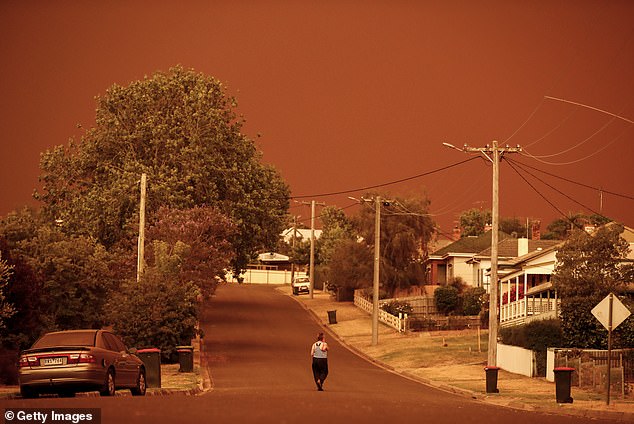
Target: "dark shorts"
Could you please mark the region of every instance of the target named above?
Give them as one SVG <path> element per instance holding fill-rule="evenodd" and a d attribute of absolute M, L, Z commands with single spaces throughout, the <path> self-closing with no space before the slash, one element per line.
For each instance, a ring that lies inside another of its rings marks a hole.
<path fill-rule="evenodd" d="M 313 358 L 312 365 L 312 369 L 315 382 L 319 381 L 324 382 L 328 374 L 328 363 L 327 358 Z"/>

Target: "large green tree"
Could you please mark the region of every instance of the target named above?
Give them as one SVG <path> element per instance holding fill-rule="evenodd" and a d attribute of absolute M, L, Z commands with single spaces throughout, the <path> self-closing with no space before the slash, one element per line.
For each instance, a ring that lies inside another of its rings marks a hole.
<path fill-rule="evenodd" d="M 626 260 L 629 249 L 629 243 L 621 237 L 624 227 L 618 224 L 609 224 L 598 228 L 592 235 L 580 230 L 574 231 L 567 241 L 557 252 L 557 266 L 553 275 L 553 281 L 561 301 L 562 330 L 567 344 L 572 347 L 581 348 L 605 348 L 607 344 L 607 332 L 592 314 L 590 310 L 611 292 L 617 295 L 624 295 L 627 284 L 634 282 L 634 266 Z M 632 340 L 634 333 L 634 321 L 631 317 L 619 327 L 615 333 L 615 346 L 626 347 Z"/>
<path fill-rule="evenodd" d="M 386 293 L 391 295 L 397 288 L 406 288 L 414 284 L 423 283 L 425 276 L 422 261 L 427 254 L 427 246 L 434 229 L 434 224 L 428 213 L 429 201 L 423 197 L 414 197 L 410 198 L 396 198 L 381 205 L 381 232 L 380 236 L 381 256 L 381 283 Z M 373 247 L 375 238 L 375 203 L 370 207 L 366 207 L 362 209 L 356 222 L 361 236 L 369 246 Z M 380 196 L 385 199 L 389 196 Z"/>
<path fill-rule="evenodd" d="M 113 85 L 103 97 L 97 97 L 96 125 L 85 132 L 80 142 L 71 141 L 68 146 L 59 146 L 44 153 L 41 159 L 41 174 L 42 190 L 35 196 L 44 202 L 44 211 L 49 220 L 62 219 L 66 230 L 75 234 L 93 237 L 108 248 L 136 233 L 139 196 L 138 182 L 142 173 L 148 174 L 147 216 L 151 223 L 158 208 L 186 209 L 196 206 L 214 206 L 232 219 L 237 229 L 231 240 L 235 251 L 233 262 L 234 272 L 244 268 L 252 256 L 262 248 L 273 247 L 282 228 L 288 207 L 289 189 L 275 169 L 262 163 L 260 153 L 253 142 L 241 132 L 244 120 L 236 111 L 236 100 L 227 95 L 225 85 L 213 78 L 178 66 L 166 72 L 159 72 L 127 86 Z"/>

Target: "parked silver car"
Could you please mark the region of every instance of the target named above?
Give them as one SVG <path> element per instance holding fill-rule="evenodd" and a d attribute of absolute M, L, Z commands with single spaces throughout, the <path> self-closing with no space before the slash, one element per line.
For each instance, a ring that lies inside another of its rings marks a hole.
<path fill-rule="evenodd" d="M 292 289 L 292 293 L 295 295 L 299 295 L 301 293 L 309 293 L 310 289 L 310 279 L 307 277 L 295 277 L 291 284 Z"/>
<path fill-rule="evenodd" d="M 36 341 L 31 348 L 22 352 L 19 359 L 19 383 L 21 395 L 26 398 L 36 397 L 41 393 L 55 393 L 65 396 L 74 396 L 76 392 L 98 390 L 102 396 L 113 396 L 117 389 L 130 389 L 133 395 L 146 395 L 146 372 L 143 362 L 135 355 L 136 349 L 128 350 L 120 338 L 106 330 L 71 330 L 48 333 Z"/>

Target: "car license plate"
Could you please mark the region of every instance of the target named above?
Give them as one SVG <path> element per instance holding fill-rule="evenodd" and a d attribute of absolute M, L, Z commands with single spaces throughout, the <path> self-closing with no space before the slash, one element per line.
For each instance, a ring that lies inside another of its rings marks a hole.
<path fill-rule="evenodd" d="M 41 361 L 41 365 L 44 366 L 48 366 L 63 365 L 67 362 L 65 357 L 53 357 L 51 358 L 42 358 Z"/>

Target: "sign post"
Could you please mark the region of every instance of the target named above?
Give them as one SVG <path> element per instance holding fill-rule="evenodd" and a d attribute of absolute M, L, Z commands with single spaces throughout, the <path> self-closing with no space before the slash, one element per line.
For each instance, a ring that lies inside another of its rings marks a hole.
<path fill-rule="evenodd" d="M 612 293 L 611 293 L 593 308 L 591 312 L 608 331 L 608 350 L 607 373 L 607 391 L 606 404 L 609 405 L 610 401 L 611 369 L 611 352 L 612 330 L 616 328 L 632 314 L 623 303 Z"/>

